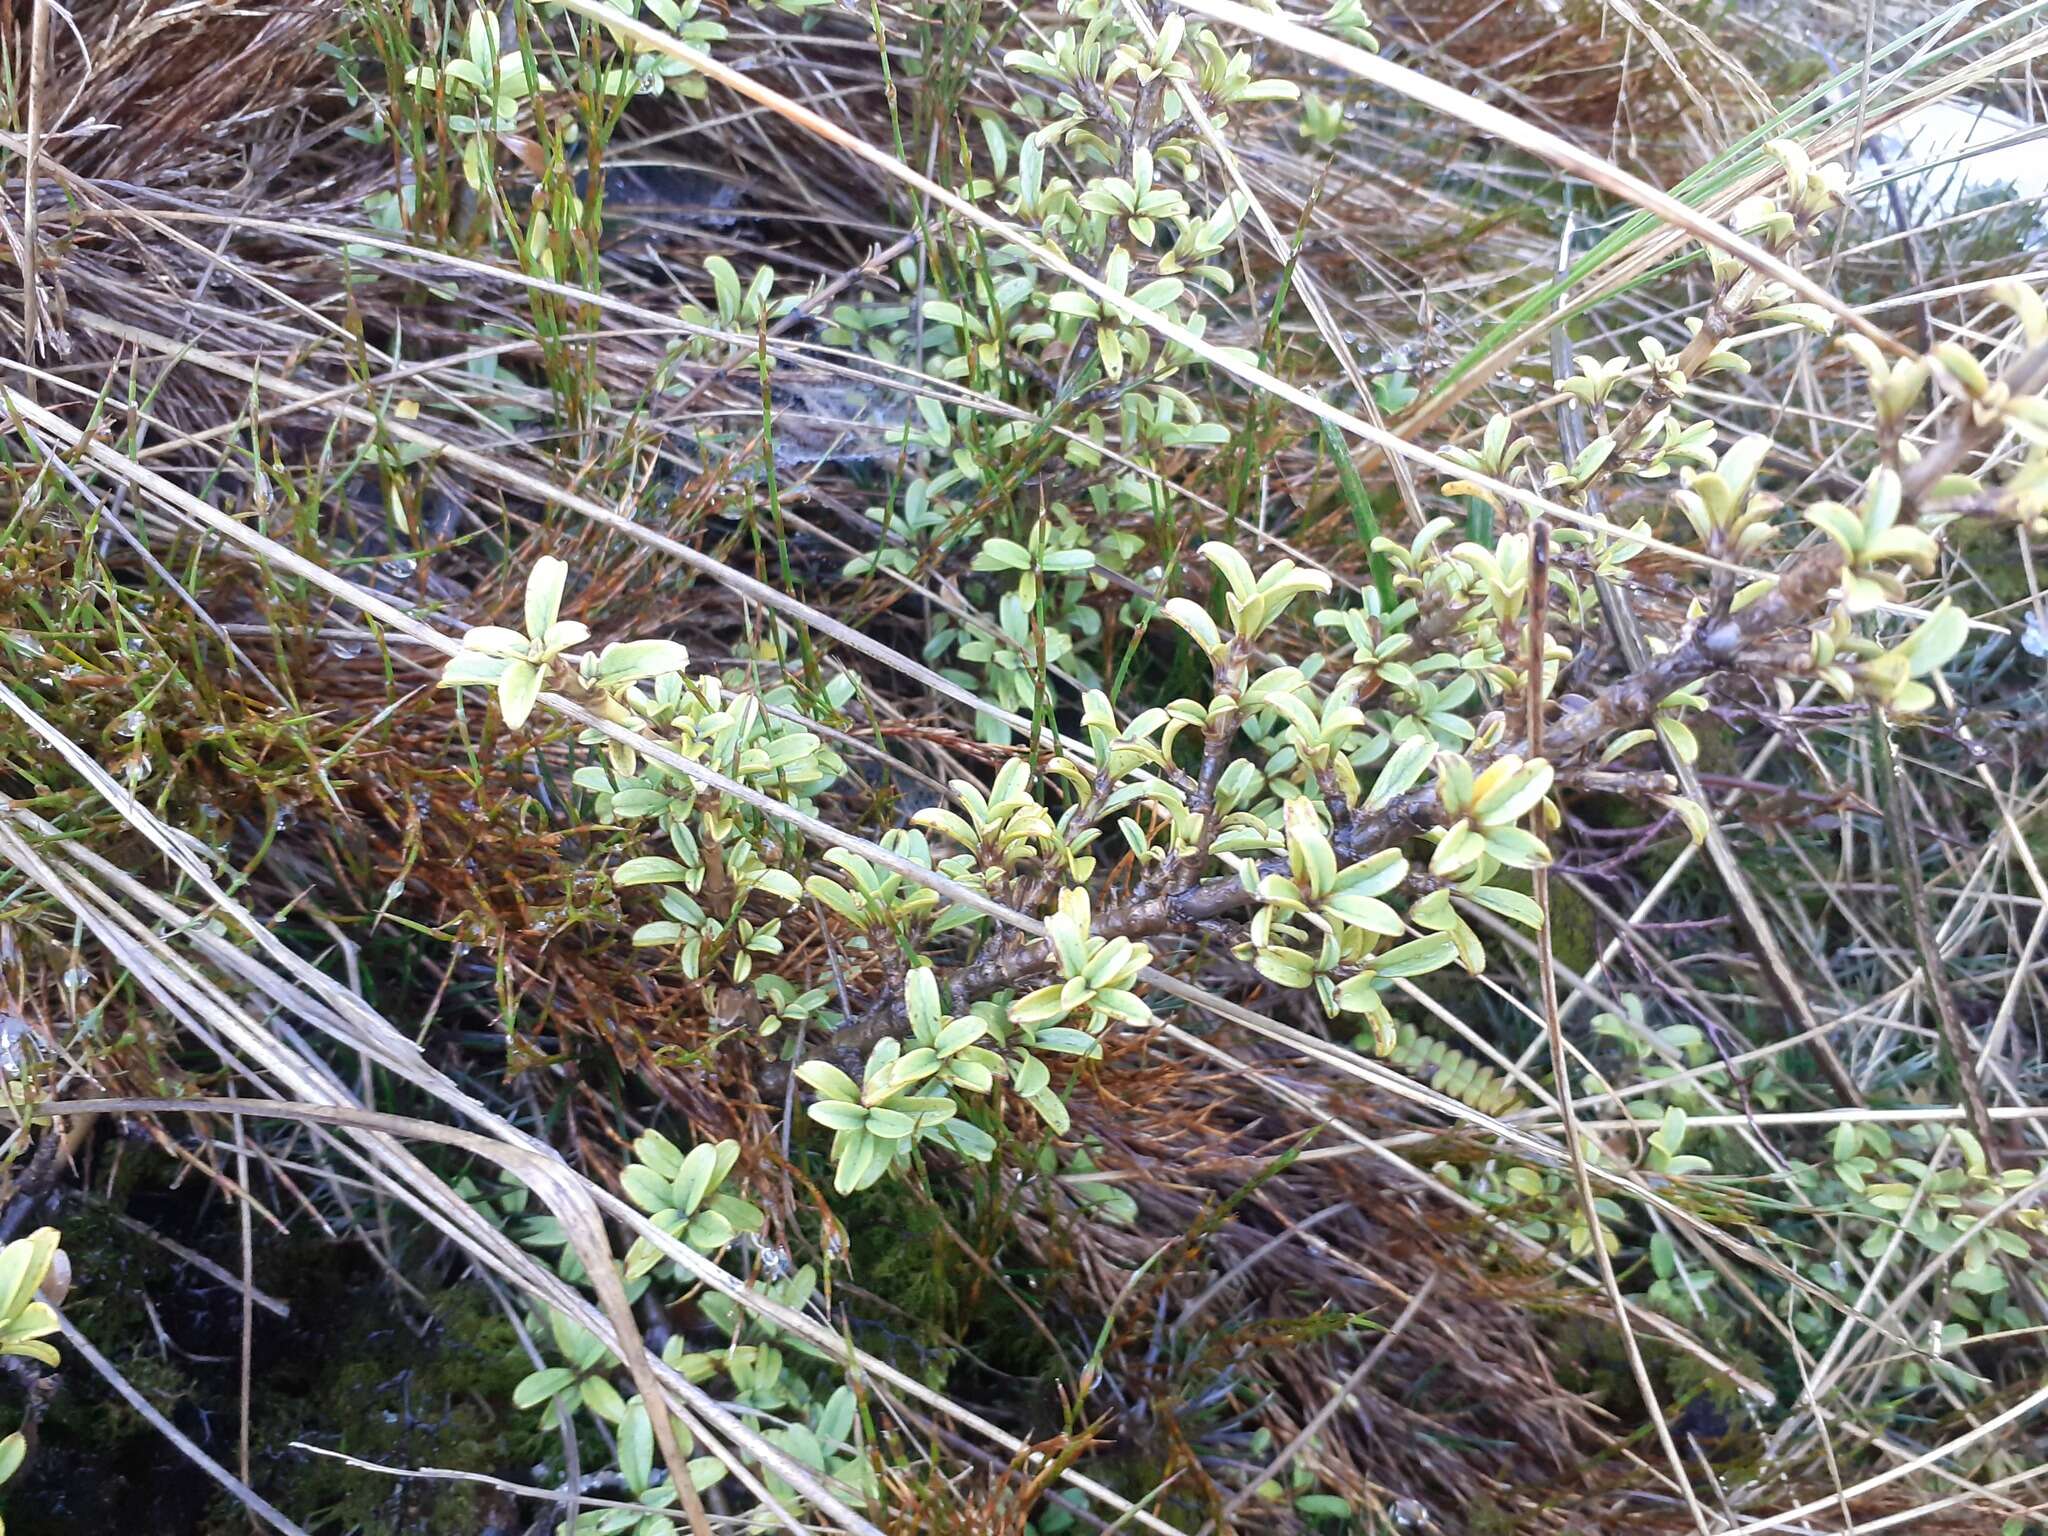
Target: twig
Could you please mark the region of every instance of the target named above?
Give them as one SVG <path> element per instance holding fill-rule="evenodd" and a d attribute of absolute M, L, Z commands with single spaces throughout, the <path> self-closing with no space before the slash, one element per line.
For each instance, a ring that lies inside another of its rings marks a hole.
<path fill-rule="evenodd" d="M 1204 1536 L 1213 1531 L 1231 1531 L 1234 1513 L 1265 1483 L 1277 1477 L 1350 1398 L 1403 1333 L 1436 1288 L 1442 1272 L 1432 1270 L 1365 1358 L 1349 1372 L 1338 1388 L 1271 1461 L 1232 1496 L 1218 1516 L 1204 1528 Z"/>
<path fill-rule="evenodd" d="M 186 1265 L 229 1287 L 244 1291 L 256 1305 L 280 1318 L 289 1319 L 290 1306 L 260 1289 L 248 1286 L 232 1272 L 191 1248 L 158 1232 L 148 1224 L 117 1211 L 109 1213 L 118 1225 L 160 1246 Z"/>
<path fill-rule="evenodd" d="M 1890 727 L 1880 710 L 1872 706 L 1872 736 L 1885 825 L 1893 847 L 1894 862 L 1944 1052 L 1956 1080 L 1970 1128 L 1995 1172 L 2002 1164 L 1978 1073 L 1977 1053 L 1961 1019 L 1929 917 L 1919 864 L 1919 849 L 1911 818 L 1905 811 L 1903 777 L 1890 741 Z"/>
<path fill-rule="evenodd" d="M 1857 1106 L 1864 1102 L 1852 1076 L 1812 1009 L 1716 815 L 1713 800 L 1703 792 L 1695 767 L 1673 748 L 1669 737 L 1652 715 L 1660 752 L 1684 794 L 1700 807 L 1707 824 L 1706 851 L 1737 910 L 1738 920 L 1787 1016 L 1793 1033 L 1806 1037 L 1828 1082 L 1844 1102 Z M 1649 651 L 1625 589 L 1602 573 L 1593 578 L 1600 605 L 1629 666 L 1639 671 L 1650 665 Z M 1586 443 L 1580 402 L 1567 398 L 1558 417 L 1563 460 L 1573 463 Z M 1560 380 L 1570 374 L 1572 343 L 1562 321 L 1552 331 L 1553 370 Z M 1716 316 L 1733 316 L 1718 299 L 1694 346 L 1707 336 Z M 1588 493 L 1590 510 L 1605 517 L 1602 494 L 1596 488 Z M 1571 235 L 1568 224 L 1558 264 L 1562 273 Z M 1653 397 L 1646 392 L 1639 406 Z"/>
<path fill-rule="evenodd" d="M 1666 1457 L 1674 1485 L 1682 1495 L 1698 1531 L 1706 1536 L 1708 1522 L 1660 1405 L 1608 1253 L 1582 1137 L 1569 1095 L 1570 1061 L 1558 1004 L 1548 867 L 1539 864 L 1531 870 L 1532 891 L 1541 919 L 1536 935 L 1541 1005 L 1561 1117 L 1561 1134 L 1577 1198 L 1583 1214 L 1597 1274 L 1615 1314 L 1627 1360 L 1648 1417 Z M 1544 732 L 1543 670 L 1548 590 L 1548 527 L 1539 520 L 1532 528 L 1526 683 L 1527 734 L 1532 756 L 1541 756 Z M 1545 833 L 1541 805 L 1531 812 L 1532 829 L 1539 838 Z"/>
<path fill-rule="evenodd" d="M 1652 718 L 1658 705 L 1677 689 L 1738 663 L 1754 643 L 1799 622 L 1825 599 L 1842 569 L 1840 553 L 1831 546 L 1802 556 L 1770 592 L 1730 617 L 1696 624 L 1671 651 L 1602 691 L 1585 706 L 1551 725 L 1543 744 L 1553 762 L 1569 762 L 1625 730 Z M 1100 937 L 1147 937 L 1167 933 L 1198 933 L 1203 924 L 1252 906 L 1253 896 L 1235 876 L 1107 907 L 1090 926 Z M 1436 788 L 1430 786 L 1407 793 L 1337 829 L 1332 842 L 1341 858 L 1353 862 L 1409 839 L 1436 823 L 1443 812 Z M 1051 960 L 1043 942 L 1030 934 L 1013 934 L 991 945 L 984 955 L 947 979 L 956 1009 L 1046 969 Z M 903 1025 L 902 1000 L 885 998 L 829 1036 L 813 1055 L 841 1058 L 858 1054 Z M 1502 749 L 1502 755 L 1540 756 L 1525 739 Z"/>

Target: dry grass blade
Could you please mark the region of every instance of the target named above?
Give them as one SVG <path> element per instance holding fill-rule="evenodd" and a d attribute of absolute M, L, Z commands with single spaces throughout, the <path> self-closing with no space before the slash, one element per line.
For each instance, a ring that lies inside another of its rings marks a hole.
<path fill-rule="evenodd" d="M 1620 197 L 1754 268 L 1822 307 L 1880 347 L 1902 355 L 1906 348 L 1803 272 L 1639 178 L 1541 128 L 1418 73 L 1289 20 L 1226 0 L 1173 0 L 1186 11 L 1232 25 L 1338 67 L 1496 137 Z"/>

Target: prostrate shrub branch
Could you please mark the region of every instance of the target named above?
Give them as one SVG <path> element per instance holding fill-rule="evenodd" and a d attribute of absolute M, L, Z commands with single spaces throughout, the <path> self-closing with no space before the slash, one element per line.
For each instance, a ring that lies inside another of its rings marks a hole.
<path fill-rule="evenodd" d="M 1219 541 L 1200 548 L 1215 577 L 1208 603 L 1175 594 L 1157 609 L 1208 667 L 1211 689 L 1119 719 L 1105 691 L 1082 690 L 1079 747 L 1051 756 L 1034 780 L 1022 758 L 881 839 L 896 857 L 1045 921 L 1046 938 L 992 932 L 989 918 L 844 848 L 800 876 L 800 855 L 756 809 L 701 791 L 615 743 L 577 777 L 607 819 L 653 819 L 671 850 L 628 860 L 617 883 L 658 888 L 664 916 L 635 933 L 706 985 L 752 987 L 770 1037 L 795 1020 L 837 1026 L 813 1037 L 796 1072 L 818 1096 L 809 1114 L 832 1131 L 842 1192 L 907 1168 L 921 1145 L 986 1160 L 997 1143 L 963 1108 L 1007 1089 L 1063 1129 L 1058 1059 L 1096 1057 L 1110 1028 L 1151 1022 L 1140 974 L 1157 959 L 1226 948 L 1275 986 L 1314 994 L 1334 1026 L 1384 1055 L 1399 1036 L 1383 994 L 1390 983 L 1451 965 L 1484 969 L 1474 910 L 1533 927 L 1541 914 L 1512 876 L 1547 863 L 1560 792 L 1578 787 L 1654 798 L 1702 835 L 1703 813 L 1667 774 L 1628 763 L 1659 729 L 1688 758 L 1704 685 L 1729 672 L 1782 687 L 1809 676 L 1908 716 L 1934 700 L 1926 679 L 1961 647 L 1967 624 L 1948 603 L 1891 646 L 1869 636 L 1866 618 L 1904 599 L 1900 569 L 1929 567 L 1939 506 L 1987 500 L 2022 516 L 2033 466 L 1996 494 L 1955 472 L 1988 434 L 2009 424 L 2040 438 L 2035 351 L 1997 383 L 1952 348 L 1930 360 L 1887 361 L 1859 337 L 1846 344 L 1869 374 L 1884 447 L 1858 504 L 1814 503 L 1803 517 L 1824 539 L 1739 582 L 1787 531 L 1778 500 L 1759 488 L 1770 445 L 1756 436 L 1716 452 L 1711 426 L 1677 416 L 1694 379 L 1740 368 L 1744 329 L 1787 319 L 1825 331 L 1826 315 L 1715 256 L 1716 297 L 1691 344 L 1673 356 L 1646 341 L 1649 375 L 1623 409 L 1624 359 L 1584 360 L 1567 387 L 1604 430 L 1569 464 L 1529 465 L 1530 443 L 1496 417 L 1477 448 L 1447 452 L 1485 480 L 1449 482 L 1446 494 L 1482 497 L 1512 526 L 1522 514 L 1490 484 L 1528 482 L 1583 508 L 1615 477 L 1663 481 L 1705 560 L 1688 619 L 1640 668 L 1586 695 L 1555 693 L 1591 626 L 1585 579 L 1626 577 L 1649 533 L 1556 528 L 1557 560 L 1539 565 L 1531 528 L 1453 544 L 1449 518 L 1376 544 L 1394 596 L 1303 612 L 1301 598 L 1329 599 L 1330 577 L 1284 560 L 1262 572 Z M 742 676 L 696 677 L 675 643 L 636 640 L 572 658 L 584 629 L 557 616 L 567 573 L 543 559 L 529 589 L 526 632 L 474 630 L 446 680 L 494 686 L 516 725 L 544 686 L 580 693 L 599 713 L 801 808 L 814 805 L 844 769 L 819 736 L 792 722 L 795 690 L 757 697 Z M 1130 126 L 1159 105 L 1142 87 L 1118 134 L 1098 131 L 1106 99 L 1069 91 L 1066 116 L 1024 141 L 1018 197 L 1043 212 L 1049 152 L 1106 157 L 1129 172 L 1047 213 L 1072 240 L 1094 239 L 1106 273 L 1195 215 L 1153 182 L 1155 159 Z M 1059 508 L 1024 541 L 987 538 L 974 566 L 1016 584 L 1001 600 L 1012 652 L 962 650 L 1017 673 L 996 696 L 1029 709 L 1057 689 L 1046 612 L 1090 613 L 1081 525 Z M 1079 325 L 1023 321 L 1029 287 L 990 294 L 984 326 L 1018 326 L 1061 379 L 1121 380 L 1148 345 L 1056 293 L 1050 307 Z M 808 895 L 830 916 L 845 947 L 875 956 L 884 982 L 842 1019 L 820 978 L 779 973 L 781 914 Z M 1777 256 L 1793 257 L 1838 196 L 1840 176 L 1776 145 L 1787 176 L 1779 195 L 1746 205 L 1741 221 Z M 1103 73 L 1158 78 L 1193 47 L 1219 106 L 1247 98 L 1209 40 L 1165 27 L 1153 52 Z M 1030 72 L 1083 81 L 1112 25 L 1103 11 L 1083 34 L 1061 34 Z M 1927 455 L 1915 458 L 1903 427 L 1936 377 L 1959 404 Z M 1548 593 L 1541 677 L 1530 677 L 1533 582 Z M 955 467 L 912 488 L 926 508 L 976 477 Z M 2031 341 L 2043 326 L 2037 297 L 2008 290 Z M 971 343 L 977 329 L 963 311 L 939 316 Z M 1541 743 L 1510 735 L 1510 721 L 1540 722 Z M 823 696 L 843 707 L 855 690 L 843 676 Z M 966 348 L 960 372 L 994 361 Z"/>

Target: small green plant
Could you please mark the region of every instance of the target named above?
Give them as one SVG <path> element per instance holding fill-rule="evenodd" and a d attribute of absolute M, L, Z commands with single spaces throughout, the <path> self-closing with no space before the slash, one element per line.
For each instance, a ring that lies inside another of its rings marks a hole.
<path fill-rule="evenodd" d="M 58 1315 L 43 1297 L 55 1271 L 60 1295 L 69 1266 L 61 1251 L 61 1233 L 47 1226 L 0 1249 L 0 1356 L 22 1357 L 54 1369 L 61 1363 L 57 1349 L 45 1340 L 59 1331 Z M 13 1478 L 28 1457 L 28 1437 L 18 1429 L 0 1439 L 0 1486 Z"/>
<path fill-rule="evenodd" d="M 60 1363 L 57 1349 L 45 1341 L 60 1330 L 57 1315 L 41 1294 L 54 1268 L 62 1272 L 61 1234 L 54 1228 L 45 1227 L 0 1249 L 0 1355 L 23 1357 L 53 1368 Z"/>
<path fill-rule="evenodd" d="M 649 1130 L 633 1143 L 634 1160 L 624 1169 L 620 1180 L 626 1195 L 648 1215 L 659 1229 L 707 1255 L 719 1254 L 736 1236 L 760 1232 L 764 1218 L 758 1207 L 721 1189 L 738 1161 L 739 1147 L 731 1140 L 699 1145 L 685 1154 L 658 1131 Z M 642 1237 L 628 1253 L 625 1269 L 629 1279 L 637 1279 L 663 1262 L 657 1249 Z"/>
<path fill-rule="evenodd" d="M 818 1097 L 810 1116 L 832 1131 L 836 1186 L 846 1194 L 913 1165 L 920 1146 L 986 1161 L 997 1147 L 990 1130 L 962 1115 L 962 1101 L 1013 1090 L 1057 1131 L 1066 1123 L 1045 1054 L 1090 1059 L 1108 1031 L 1152 1021 L 1141 981 L 1159 939 L 1227 920 L 1237 953 L 1277 987 L 1312 992 L 1332 1020 L 1362 1024 L 1361 1046 L 1393 1055 L 1402 1037 L 1385 999 L 1391 985 L 1451 965 L 1481 971 L 1486 950 L 1469 912 L 1536 927 L 1542 912 L 1504 877 L 1548 864 L 1560 787 L 1614 783 L 1613 768 L 1659 730 L 1684 762 L 1698 754 L 1685 714 L 1705 706 L 1701 683 L 1734 665 L 1820 679 L 1909 715 L 1933 701 L 1924 679 L 1959 652 L 1968 630 L 1946 604 L 1892 646 L 1858 633 L 1871 582 L 1931 547 L 1917 525 L 1920 499 L 1974 493 L 1897 465 L 1878 471 L 1862 522 L 1819 512 L 1833 543 L 1740 590 L 1716 575 L 1683 633 L 1643 669 L 1560 714 L 1537 743 L 1510 735 L 1508 701 L 1553 691 L 1573 650 L 1546 632 L 1540 677 L 1521 667 L 1538 563 L 1529 532 L 1444 547 L 1441 519 L 1405 545 L 1379 539 L 1397 602 L 1317 610 L 1297 662 L 1275 658 L 1299 598 L 1329 596 L 1329 577 L 1284 560 L 1259 573 L 1232 546 L 1210 541 L 1199 551 L 1216 576 L 1211 605 L 1172 595 L 1159 608 L 1208 666 L 1210 690 L 1119 720 L 1104 694 L 1082 694 L 1086 752 L 1055 754 L 1035 785 L 1012 763 L 988 791 L 957 782 L 958 810 L 931 808 L 881 841 L 898 858 L 1044 914 L 1045 939 L 993 933 L 987 918 L 848 848 L 831 848 L 813 874 L 756 805 L 688 781 L 631 745 L 585 733 L 605 760 L 575 773 L 606 821 L 655 820 L 671 851 L 633 856 L 614 872 L 618 887 L 660 887 L 663 918 L 638 929 L 635 942 L 674 950 L 687 977 L 755 987 L 774 1020 L 826 1018 L 817 982 L 759 968 L 782 954 L 777 911 L 807 893 L 882 961 L 886 986 L 796 1068 Z M 841 772 L 837 757 L 791 716 L 794 690 L 763 697 L 687 672 L 688 653 L 670 641 L 630 641 L 572 658 L 588 632 L 559 616 L 567 571 L 543 559 L 528 586 L 525 631 L 473 629 L 444 680 L 495 689 L 512 724 L 522 723 L 545 687 L 563 687 L 605 717 L 801 809 Z M 1667 434 L 1671 402 L 1742 318 L 1776 312 L 1743 273 L 1722 273 L 1723 296 L 1699 343 L 1659 370 L 1610 436 L 1607 455 L 1544 481 L 1577 496 L 1620 467 L 1651 480 L 1671 475 L 1673 443 L 1695 458 L 1713 451 L 1689 428 Z M 1086 579 L 1094 560 L 1041 521 L 1024 541 L 990 539 L 978 563 L 1018 581 L 1003 599 L 1016 703 L 1048 693 L 1054 648 L 1022 615 L 1058 585 Z M 1756 489 L 1764 449 L 1751 438 L 1702 471 L 1686 467 L 1674 496 L 1704 545 L 1719 557 L 1762 549 L 1773 503 Z M 1566 543 L 1590 576 L 1622 568 L 1643 542 L 1588 534 Z M 1668 776 L 1631 769 L 1626 782 L 1701 834 L 1705 819 Z M 1788 164 L 1786 241 L 1807 233 L 1826 186 Z M 1101 895 L 1100 839 L 1113 832 L 1141 881 L 1129 894 Z M 1496 422 L 1472 465 L 1491 480 L 1515 473 L 1520 453 Z M 1562 613 L 1584 611 L 1584 579 L 1568 565 L 1546 576 Z M 1687 1170 L 1682 1120 L 1665 1127 L 1661 1173 Z M 1611 368 L 1587 375 L 1595 405 L 1612 401 Z M 829 684 L 821 702 L 850 697 L 851 684 Z"/>
<path fill-rule="evenodd" d="M 844 1385 L 825 1391 L 809 1349 L 790 1345 L 776 1328 L 717 1292 L 698 1291 L 694 1298 L 714 1333 L 675 1334 L 663 1348 L 662 1361 L 697 1386 L 719 1381 L 737 1409 L 774 1420 L 765 1438 L 846 1498 L 861 1502 L 876 1494 L 875 1469 L 857 1441 L 855 1398 Z M 618 1480 L 637 1509 L 601 1508 L 579 1515 L 574 1536 L 680 1536 L 677 1495 L 659 1458 L 650 1405 L 617 1385 L 626 1372 L 599 1339 L 551 1308 L 536 1318 L 535 1333 L 549 1341 L 554 1360 L 519 1381 L 512 1401 L 521 1410 L 540 1409 L 542 1430 L 554 1428 L 558 1413 L 584 1417 L 601 1431 L 580 1441 L 586 1474 L 593 1446 L 611 1446 Z M 763 1213 L 728 1187 L 740 1152 L 733 1141 L 699 1144 L 686 1151 L 651 1129 L 635 1140 L 621 1186 L 662 1232 L 713 1260 L 730 1263 L 736 1243 L 761 1232 Z M 678 1296 L 692 1289 L 694 1280 L 643 1236 L 629 1249 L 624 1270 L 635 1299 L 651 1286 Z M 778 1278 L 748 1277 L 755 1289 L 784 1308 L 803 1310 L 816 1290 L 816 1272 L 805 1266 Z M 693 1438 L 684 1424 L 670 1424 L 697 1492 L 707 1492 L 727 1481 L 730 1469 L 717 1455 L 692 1456 Z M 534 1247 L 565 1247 L 558 1228 L 548 1219 L 527 1225 L 523 1240 Z M 761 1467 L 763 1486 L 787 1509 L 797 1493 L 770 1467 Z M 775 1514 L 763 1507 L 749 1515 L 750 1527 L 775 1528 Z M 566 1277 L 586 1284 L 579 1269 Z"/>

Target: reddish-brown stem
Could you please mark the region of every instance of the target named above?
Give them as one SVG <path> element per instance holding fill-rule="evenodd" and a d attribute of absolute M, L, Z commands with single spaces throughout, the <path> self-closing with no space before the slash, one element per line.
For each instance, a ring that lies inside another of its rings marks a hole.
<path fill-rule="evenodd" d="M 1549 762 L 1569 765 L 1623 732 L 1647 721 L 1661 702 L 1677 689 L 1739 664 L 1752 646 L 1807 619 L 1824 601 L 1841 575 L 1841 555 L 1831 546 L 1800 558 L 1773 590 L 1730 617 L 1698 625 L 1666 655 L 1546 724 L 1543 746 Z M 1254 899 L 1238 877 L 1227 876 L 1110 905 L 1096 914 L 1090 930 L 1099 937 L 1153 938 L 1164 935 L 1206 936 L 1205 926 L 1251 907 Z M 1418 836 L 1441 818 L 1441 805 L 1434 785 L 1414 789 L 1369 812 L 1358 813 L 1336 828 L 1333 843 L 1340 858 L 1351 863 Z M 993 941 L 977 959 L 955 971 L 948 980 L 954 1011 L 1046 971 L 1051 963 L 1042 940 L 1015 932 Z M 887 996 L 836 1031 L 813 1054 L 846 1060 L 858 1060 L 876 1042 L 904 1027 L 901 1000 Z M 1530 744 L 1524 739 L 1502 749 L 1502 755 L 1530 756 Z"/>

